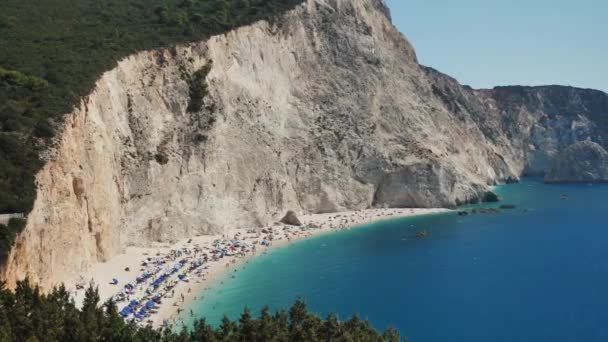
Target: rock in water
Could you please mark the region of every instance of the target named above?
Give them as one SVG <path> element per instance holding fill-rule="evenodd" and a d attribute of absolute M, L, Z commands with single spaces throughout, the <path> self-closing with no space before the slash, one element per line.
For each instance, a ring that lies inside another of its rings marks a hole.
<path fill-rule="evenodd" d="M 498 208 L 503 209 L 515 209 L 516 207 L 516 205 L 510 204 L 504 204 L 506 205 L 502 205 Z"/>
<path fill-rule="evenodd" d="M 426 238 L 428 236 L 428 232 L 425 228 L 424 230 L 419 231 L 416 233 L 416 237 L 419 238 Z"/>
<path fill-rule="evenodd" d="M 599 144 L 589 141 L 583 141 L 574 144 L 565 149 L 556 157 L 550 170 L 545 178 L 545 182 L 550 183 L 567 183 L 608 182 L 608 152 Z"/>
<path fill-rule="evenodd" d="M 499 196 L 493 192 L 489 191 L 487 192 L 485 192 L 482 198 L 482 202 L 486 203 L 491 202 L 499 202 L 500 200 Z"/>
<path fill-rule="evenodd" d="M 284 217 L 280 220 L 280 222 L 288 225 L 297 226 L 302 226 L 302 224 L 293 211 L 288 211 Z"/>

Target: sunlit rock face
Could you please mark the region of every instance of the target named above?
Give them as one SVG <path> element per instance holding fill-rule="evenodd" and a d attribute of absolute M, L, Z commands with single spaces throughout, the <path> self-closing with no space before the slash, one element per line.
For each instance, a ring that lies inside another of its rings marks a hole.
<path fill-rule="evenodd" d="M 605 131 L 597 119 L 608 107 L 605 93 L 564 87 L 526 88 L 517 86 L 476 91 L 437 71 L 419 65 L 413 47 L 392 24 L 387 7 L 382 0 L 310 0 L 271 23 L 260 22 L 205 41 L 171 49 L 140 52 L 119 62 L 117 67 L 101 76 L 94 91 L 66 118 L 63 131 L 43 170 L 37 176 L 38 196 L 24 232 L 20 236 L 2 273 L 10 285 L 27 275 L 45 288 L 85 273 L 95 263 L 109 259 L 131 245 L 146 246 L 190 236 L 220 232 L 229 227 L 254 228 L 279 220 L 290 209 L 298 214 L 332 212 L 373 207 L 450 207 L 480 199 L 494 183 L 518 178 L 523 173 L 546 174 L 561 150 L 581 140 L 591 140 L 606 147 Z M 208 90 L 202 108 L 190 112 L 187 75 L 213 63 L 206 80 Z"/>
<path fill-rule="evenodd" d="M 545 178 L 546 181 L 551 183 L 560 182 L 574 182 L 578 183 L 583 182 L 608 182 L 608 153 L 603 147 L 596 143 L 589 141 L 583 141 L 574 144 L 565 149 L 558 154 L 554 160 L 551 168 Z"/>

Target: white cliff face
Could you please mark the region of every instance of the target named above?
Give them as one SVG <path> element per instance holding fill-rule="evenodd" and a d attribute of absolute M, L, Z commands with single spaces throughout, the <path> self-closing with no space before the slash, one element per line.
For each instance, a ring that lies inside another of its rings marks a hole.
<path fill-rule="evenodd" d="M 527 167 L 525 173 L 531 175 L 545 175 L 551 168 L 554 160 L 561 151 L 578 142 L 589 139 L 592 135 L 592 129 L 594 125 L 589 119 L 583 116 L 579 116 L 575 118 L 567 118 L 563 116 L 558 116 L 552 119 L 545 119 L 541 122 L 535 124 L 531 129 L 530 142 L 527 152 Z"/>
<path fill-rule="evenodd" d="M 556 157 L 550 170 L 544 180 L 549 183 L 560 182 L 587 183 L 596 182 L 608 182 L 608 153 L 603 147 L 596 143 L 589 141 L 582 141 L 574 144 L 561 151 Z"/>
<path fill-rule="evenodd" d="M 120 61 L 117 67 L 102 76 L 95 89 L 74 112 L 66 116 L 65 127 L 53 155 L 37 177 L 38 197 L 25 229 L 12 252 L 3 276 L 11 283 L 27 275 L 44 287 L 77 277 L 95 263 L 104 261 L 131 245 L 148 245 L 200 234 L 219 232 L 228 227 L 256 227 L 277 220 L 289 209 L 299 212 L 330 212 L 376 206 L 419 207 L 445 207 L 475 200 L 494 182 L 518 176 L 526 166 L 524 140 L 514 144 L 502 133 L 490 139 L 487 134 L 493 118 L 479 120 L 470 110 L 454 111 L 436 91 L 434 78 L 418 64 L 412 46 L 392 25 L 382 0 L 309 1 L 273 23 L 261 22 L 203 42 L 166 50 L 142 52 Z M 207 80 L 209 92 L 201 112 L 188 113 L 189 87 L 183 76 L 194 72 L 213 61 Z M 535 124 L 533 115 L 521 120 L 528 133 Z M 459 89 L 460 85 L 449 85 L 448 89 Z"/>

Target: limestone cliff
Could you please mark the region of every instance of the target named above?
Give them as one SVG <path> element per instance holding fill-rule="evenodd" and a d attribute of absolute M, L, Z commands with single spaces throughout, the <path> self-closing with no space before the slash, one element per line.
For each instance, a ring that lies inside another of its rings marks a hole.
<path fill-rule="evenodd" d="M 492 183 L 519 177 L 523 172 L 546 172 L 554 155 L 563 147 L 579 140 L 592 139 L 603 145 L 592 116 L 569 107 L 569 113 L 547 112 L 547 105 L 529 107 L 530 100 L 553 101 L 539 98 L 534 88 L 526 88 L 527 96 L 508 88 L 474 90 L 441 73 L 419 65 L 413 48 L 391 23 L 387 7 L 382 0 L 310 0 L 272 23 L 261 22 L 206 41 L 165 50 L 141 52 L 119 62 L 118 67 L 102 75 L 94 90 L 73 113 L 67 114 L 63 131 L 43 170 L 37 176 L 38 198 L 3 272 L 9 283 L 28 275 L 46 287 L 81 274 L 94 263 L 104 261 L 131 245 L 147 245 L 193 235 L 219 232 L 228 227 L 254 227 L 279 219 L 289 208 L 298 212 L 329 212 L 378 206 L 409 207 L 448 207 L 479 199 Z M 205 80 L 206 94 L 200 110 L 190 111 L 191 74 L 214 62 Z M 607 109 L 606 94 L 599 94 L 598 107 Z M 577 104 L 585 109 L 585 98 Z"/>
<path fill-rule="evenodd" d="M 546 176 L 545 180 L 550 183 L 561 182 L 608 182 L 608 153 L 603 147 L 596 143 L 589 141 L 582 141 L 572 145 L 560 152 L 555 159 L 551 168 Z"/>
<path fill-rule="evenodd" d="M 530 176 L 543 176 L 551 169 L 554 160 L 559 152 L 578 142 L 589 140 L 605 147 L 608 143 L 608 94 L 596 90 L 559 86 L 524 87 L 522 86 L 498 87 L 488 90 L 474 90 L 469 87 L 459 85 L 457 81 L 430 68 L 426 68 L 427 73 L 433 78 L 433 90 L 452 114 L 467 118 L 472 118 L 489 142 L 498 148 L 502 157 L 521 175 Z"/>

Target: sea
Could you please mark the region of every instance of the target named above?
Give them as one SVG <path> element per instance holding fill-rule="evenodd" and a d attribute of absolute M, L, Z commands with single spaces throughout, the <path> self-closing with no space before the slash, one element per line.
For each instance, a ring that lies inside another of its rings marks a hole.
<path fill-rule="evenodd" d="M 608 341 L 608 184 L 547 185 L 538 179 L 524 179 L 521 183 L 498 186 L 496 190 L 503 202 L 476 206 L 484 208 L 512 204 L 515 208 L 494 213 L 459 216 L 454 212 L 383 221 L 296 242 L 253 259 L 237 272 L 216 279 L 214 286 L 200 294 L 199 300 L 189 306 L 197 318 L 205 317 L 211 324 L 218 324 L 224 314 L 235 320 L 246 306 L 257 313 L 264 305 L 273 310 L 287 309 L 298 298 L 303 298 L 310 310 L 322 316 L 335 312 L 343 320 L 356 313 L 380 330 L 393 326 L 412 342 L 457 341 Z M 423 229 L 429 232 L 425 238 L 418 238 L 415 234 Z M 190 325 L 192 319 L 187 315 L 184 322 Z"/>

